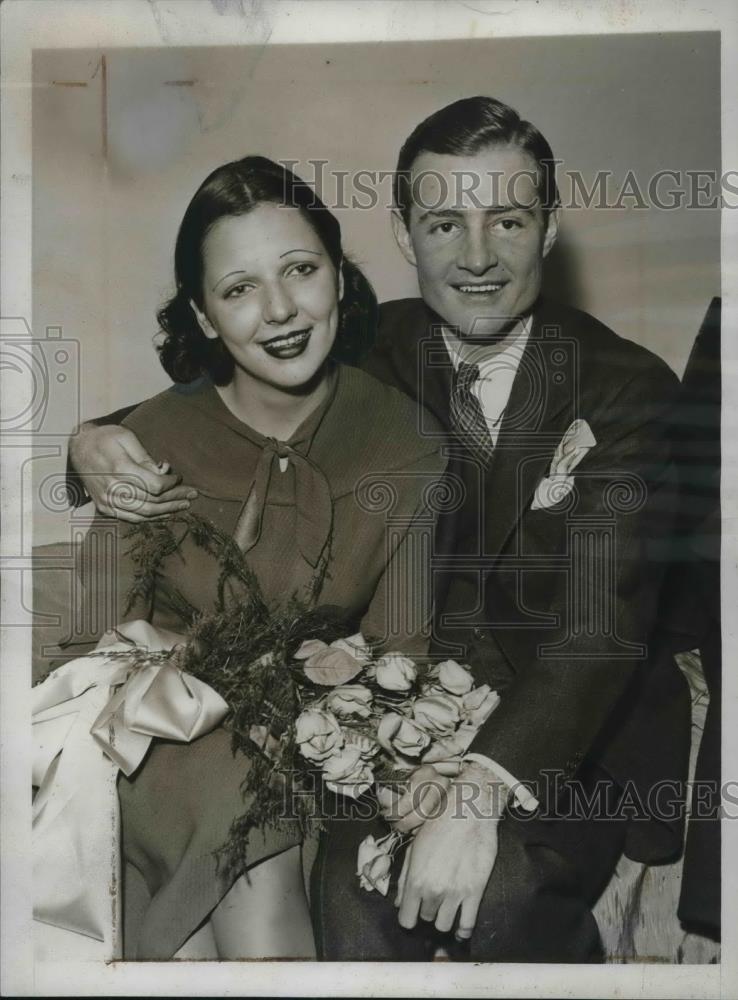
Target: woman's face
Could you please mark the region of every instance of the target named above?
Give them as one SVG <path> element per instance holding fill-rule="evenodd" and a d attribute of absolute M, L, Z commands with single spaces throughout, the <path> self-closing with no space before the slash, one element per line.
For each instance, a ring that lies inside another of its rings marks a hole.
<path fill-rule="evenodd" d="M 206 237 L 203 248 L 203 311 L 192 303 L 204 334 L 210 338 L 220 337 L 236 362 L 236 379 L 248 378 L 284 390 L 297 389 L 310 381 L 326 360 L 336 336 L 341 281 L 321 240 L 298 209 L 264 202 L 245 215 L 224 217 L 215 224 Z"/>

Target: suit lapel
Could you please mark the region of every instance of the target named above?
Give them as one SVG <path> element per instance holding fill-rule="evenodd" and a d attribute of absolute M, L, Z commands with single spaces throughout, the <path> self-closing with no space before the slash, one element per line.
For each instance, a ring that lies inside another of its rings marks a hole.
<path fill-rule="evenodd" d="M 483 550 L 486 555 L 498 556 L 523 513 L 529 507 L 538 483 L 548 474 L 552 456 L 565 430 L 576 417 L 578 360 L 576 340 L 565 340 L 554 309 L 542 303 L 533 318 L 531 334 L 516 374 L 493 457 L 486 474 L 481 523 L 484 527 Z"/>
<path fill-rule="evenodd" d="M 490 556 L 498 556 L 523 513 L 529 506 L 538 483 L 548 472 L 552 456 L 567 427 L 578 415 L 579 356 L 577 339 L 562 330 L 562 316 L 554 304 L 540 300 L 533 317 L 530 337 L 516 374 L 492 461 L 484 477 L 483 510 L 474 515 L 483 531 L 481 551 Z M 449 405 L 454 370 L 442 334 L 443 321 L 423 303 L 419 319 L 411 324 L 412 330 L 393 331 L 394 370 L 400 387 L 413 396 L 449 430 L 450 426 Z M 469 488 L 478 493 L 476 476 L 464 472 L 466 462 L 452 456 L 450 468 L 462 475 Z"/>
<path fill-rule="evenodd" d="M 415 341 L 414 357 L 407 362 L 413 366 L 414 385 L 418 387 L 415 396 L 421 406 L 433 414 L 446 429 L 450 428 L 449 417 L 449 406 L 453 376 L 453 366 L 442 335 L 443 320 L 425 306 L 425 321 L 422 334 Z"/>
<path fill-rule="evenodd" d="M 452 380 L 452 365 L 442 335 L 443 321 L 418 298 L 405 303 L 398 303 L 396 309 L 386 308 L 380 322 L 379 340 L 365 366 L 370 373 L 402 391 L 422 406 L 421 414 L 428 410 L 447 430 L 449 426 L 449 403 Z"/>

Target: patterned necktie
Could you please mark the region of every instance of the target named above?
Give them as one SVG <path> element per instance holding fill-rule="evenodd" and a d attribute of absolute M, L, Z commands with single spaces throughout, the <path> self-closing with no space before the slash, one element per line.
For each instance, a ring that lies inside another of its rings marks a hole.
<path fill-rule="evenodd" d="M 454 374 L 450 405 L 450 414 L 452 426 L 457 436 L 471 453 L 480 458 L 485 465 L 489 464 L 495 448 L 480 403 L 470 390 L 479 377 L 479 365 L 460 362 Z"/>

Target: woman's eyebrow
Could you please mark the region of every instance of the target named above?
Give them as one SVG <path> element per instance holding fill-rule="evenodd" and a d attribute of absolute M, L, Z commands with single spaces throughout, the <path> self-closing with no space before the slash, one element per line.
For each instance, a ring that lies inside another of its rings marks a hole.
<path fill-rule="evenodd" d="M 244 274 L 248 273 L 244 270 L 237 270 L 228 273 L 220 278 L 212 287 L 212 292 L 224 281 L 228 278 L 235 275 L 240 274 Z"/>
<path fill-rule="evenodd" d="M 226 274 L 219 279 L 212 288 L 213 291 L 224 281 L 228 278 L 234 275 L 239 274 L 244 274 L 248 273 L 244 270 L 236 270 Z"/>
<path fill-rule="evenodd" d="M 290 250 L 289 250 L 280 255 L 280 259 L 292 253 L 296 252 L 313 254 L 317 256 L 323 256 L 322 252 L 303 248 L 295 248 Z M 212 291 L 215 291 L 219 285 L 229 277 L 239 274 L 247 274 L 248 272 L 244 269 L 237 269 L 221 277 L 212 288 Z"/>
<path fill-rule="evenodd" d="M 297 248 L 286 251 L 280 255 L 280 259 L 287 255 L 291 253 L 297 252 L 304 253 L 309 253 L 314 254 L 318 256 L 322 256 L 322 253 L 318 251 L 301 248 Z"/>

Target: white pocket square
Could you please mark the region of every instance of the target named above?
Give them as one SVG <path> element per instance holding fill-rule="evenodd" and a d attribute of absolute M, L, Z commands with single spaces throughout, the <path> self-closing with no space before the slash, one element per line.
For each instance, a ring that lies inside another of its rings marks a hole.
<path fill-rule="evenodd" d="M 570 494 L 574 487 L 573 472 L 590 449 L 596 444 L 596 440 L 586 420 L 578 418 L 570 425 L 556 449 L 550 465 L 548 476 L 544 477 L 537 486 L 531 506 L 532 510 L 551 507 L 561 502 Z"/>

